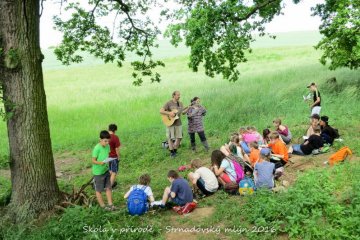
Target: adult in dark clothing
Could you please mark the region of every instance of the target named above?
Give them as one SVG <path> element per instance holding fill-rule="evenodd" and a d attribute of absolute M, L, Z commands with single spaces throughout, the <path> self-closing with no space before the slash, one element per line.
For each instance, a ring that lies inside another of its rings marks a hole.
<path fill-rule="evenodd" d="M 339 135 L 337 130 L 333 128 L 328 124 L 328 120 L 329 120 L 328 116 L 323 116 L 320 118 L 321 136 L 325 143 L 333 144 L 334 139 L 339 138 Z"/>
<path fill-rule="evenodd" d="M 315 134 L 311 135 L 303 144 L 296 144 L 292 145 L 292 151 L 290 148 L 289 151 L 290 152 L 294 153 L 292 154 L 303 155 L 309 155 L 311 154 L 313 150 L 322 148 L 323 146 L 323 140 L 321 136 L 320 135 L 320 131 L 321 133 L 320 127 L 316 127 L 314 130 Z"/>

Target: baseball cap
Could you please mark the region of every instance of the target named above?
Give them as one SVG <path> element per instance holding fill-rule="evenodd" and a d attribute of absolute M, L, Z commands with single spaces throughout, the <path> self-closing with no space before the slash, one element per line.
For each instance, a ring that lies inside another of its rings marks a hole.
<path fill-rule="evenodd" d="M 270 149 L 268 148 L 263 148 L 260 150 L 260 154 L 264 156 L 269 156 L 270 154 Z"/>
<path fill-rule="evenodd" d="M 317 85 L 313 82 L 311 83 L 306 87 L 309 88 L 312 86 L 314 86 Z"/>

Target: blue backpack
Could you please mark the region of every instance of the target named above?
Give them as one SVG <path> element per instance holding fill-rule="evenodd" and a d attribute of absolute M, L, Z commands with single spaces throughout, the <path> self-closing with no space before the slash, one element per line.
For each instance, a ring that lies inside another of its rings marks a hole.
<path fill-rule="evenodd" d="M 146 192 L 145 194 L 145 189 L 148 187 L 146 186 L 139 188 L 135 185 L 132 190 L 128 198 L 127 203 L 128 210 L 130 215 L 134 216 L 135 215 L 142 215 L 146 212 L 148 211 L 148 202 L 147 204 L 148 198 Z"/>
<path fill-rule="evenodd" d="M 256 189 L 255 185 L 253 181 L 250 177 L 245 177 L 244 179 L 240 181 L 239 186 L 239 191 L 240 195 L 249 195 L 253 194 Z"/>

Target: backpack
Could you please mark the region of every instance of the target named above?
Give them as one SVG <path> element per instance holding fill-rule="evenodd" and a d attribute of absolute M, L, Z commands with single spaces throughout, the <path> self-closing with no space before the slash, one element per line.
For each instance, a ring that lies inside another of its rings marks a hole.
<path fill-rule="evenodd" d="M 332 166 L 336 163 L 338 163 L 345 160 L 346 159 L 348 155 L 352 155 L 352 152 L 349 147 L 345 146 L 330 156 L 329 160 L 329 164 Z"/>
<path fill-rule="evenodd" d="M 180 215 L 187 214 L 191 212 L 197 207 L 197 203 L 195 202 L 189 202 L 187 203 L 183 206 L 175 206 L 174 205 L 173 210 L 176 212 Z"/>
<path fill-rule="evenodd" d="M 244 178 L 244 172 L 243 168 L 236 160 L 232 159 L 227 159 L 228 161 L 233 163 L 234 169 L 236 173 L 236 176 L 234 176 L 237 184 L 238 183 Z"/>
<path fill-rule="evenodd" d="M 130 215 L 134 216 L 135 215 L 143 215 L 146 211 L 147 213 L 148 207 L 147 201 L 148 199 L 146 192 L 145 194 L 145 189 L 148 187 L 146 186 L 139 188 L 135 185 L 132 190 L 128 198 L 127 203 L 128 210 Z"/>
<path fill-rule="evenodd" d="M 253 194 L 255 189 L 256 189 L 255 185 L 253 181 L 250 177 L 245 177 L 244 179 L 240 181 L 239 186 L 239 191 L 240 195 L 249 195 Z"/>

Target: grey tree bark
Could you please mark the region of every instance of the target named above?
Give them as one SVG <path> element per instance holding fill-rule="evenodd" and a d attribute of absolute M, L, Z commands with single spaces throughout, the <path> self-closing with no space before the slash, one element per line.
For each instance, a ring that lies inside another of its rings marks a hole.
<path fill-rule="evenodd" d="M 39 9 L 40 4 L 39 0 L 1 0 L 0 5 L 0 84 L 3 90 L 3 96 L 7 120 L 7 124 L 10 152 L 10 162 L 12 189 L 10 208 L 12 213 L 16 220 L 35 217 L 43 211 L 51 209 L 59 200 L 61 196 L 56 179 L 53 155 L 52 151 L 45 93 L 42 70 L 42 64 L 43 56 L 41 52 L 39 38 L 39 26 L 40 22 Z"/>

